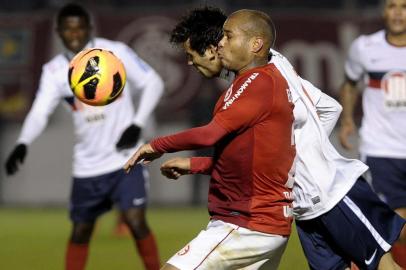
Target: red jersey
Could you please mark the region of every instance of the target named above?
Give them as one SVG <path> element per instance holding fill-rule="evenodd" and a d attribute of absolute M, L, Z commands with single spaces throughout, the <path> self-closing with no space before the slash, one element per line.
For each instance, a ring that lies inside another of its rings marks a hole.
<path fill-rule="evenodd" d="M 292 181 L 291 177 L 295 154 L 295 149 L 293 137 L 293 105 L 290 99 L 289 87 L 286 81 L 273 64 L 252 69 L 242 74 L 236 78 L 231 86 L 219 99 L 214 110 L 214 121 L 229 132 L 215 145 L 208 202 L 209 211 L 213 219 L 218 219 L 261 232 L 283 235 L 290 235 L 292 219 L 291 210 L 292 197 L 291 193 Z"/>

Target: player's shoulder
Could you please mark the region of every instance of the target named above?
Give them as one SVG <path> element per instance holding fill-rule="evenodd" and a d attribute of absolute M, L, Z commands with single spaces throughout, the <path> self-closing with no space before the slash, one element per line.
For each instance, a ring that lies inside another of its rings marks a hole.
<path fill-rule="evenodd" d="M 380 45 L 385 42 L 385 32 L 384 30 L 380 30 L 371 34 L 361 35 L 356 39 L 354 40 L 353 45 L 360 47 L 362 49 L 368 49 L 378 45 Z"/>
<path fill-rule="evenodd" d="M 61 70 L 65 71 L 69 63 L 68 58 L 67 60 L 66 56 L 62 53 L 55 56 L 43 65 L 43 70 L 49 71 L 53 73 L 57 72 Z"/>
<path fill-rule="evenodd" d="M 261 77 L 262 80 L 264 80 L 276 82 L 277 81 L 281 81 L 285 82 L 286 81 L 284 77 L 278 68 L 275 64 L 271 62 L 259 69 L 258 72 Z"/>
<path fill-rule="evenodd" d="M 104 48 L 110 50 L 114 52 L 118 51 L 119 52 L 123 52 L 121 51 L 126 50 L 129 48 L 124 42 L 112 40 L 104 38 L 97 37 L 95 38 L 94 39 L 95 47 Z"/>

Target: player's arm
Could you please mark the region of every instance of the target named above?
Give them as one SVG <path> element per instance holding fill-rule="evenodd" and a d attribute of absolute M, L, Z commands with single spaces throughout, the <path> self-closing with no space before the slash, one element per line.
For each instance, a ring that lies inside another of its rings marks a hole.
<path fill-rule="evenodd" d="M 26 155 L 28 146 L 42 133 L 46 126 L 50 115 L 55 109 L 61 98 L 57 88 L 57 85 L 50 71 L 45 67 L 44 67 L 41 75 L 39 87 L 32 106 L 24 121 L 21 132 L 15 147 L 7 159 L 6 164 L 6 171 L 9 176 L 17 172 L 19 163 L 23 163 Z"/>
<path fill-rule="evenodd" d="M 180 176 L 188 174 L 203 174 L 210 175 L 213 167 L 213 161 L 212 157 L 194 157 L 190 158 L 176 157 L 164 162 L 161 166 L 161 173 L 165 176 L 170 179 L 178 179 Z"/>
<path fill-rule="evenodd" d="M 328 135 L 330 135 L 336 124 L 340 116 L 342 110 L 342 106 L 333 98 L 323 92 L 308 81 L 301 78 L 301 82 L 306 95 L 311 101 L 315 107 L 320 120 L 324 129 Z"/>
<path fill-rule="evenodd" d="M 239 89 L 244 84 L 244 91 L 239 91 L 238 98 L 230 97 L 235 101 L 226 103 L 219 109 L 214 118 L 208 125 L 187 130 L 174 135 L 158 138 L 138 149 L 126 164 L 124 168 L 127 172 L 137 163 L 141 161 L 146 164 L 159 157 L 164 153 L 186 150 L 191 150 L 209 147 L 214 145 L 227 134 L 248 128 L 265 116 L 270 111 L 269 104 L 272 104 L 273 96 L 273 91 L 269 91 L 270 86 L 275 84 L 272 78 L 263 73 L 259 72 L 254 74 L 247 74 L 245 79 L 240 79 L 239 83 L 233 85 L 233 89 Z"/>
<path fill-rule="evenodd" d="M 226 130 L 213 119 L 209 124 L 199 127 L 186 130 L 172 135 L 156 138 L 149 143 L 140 147 L 124 166 L 124 170 L 128 171 L 136 164 L 141 161 L 146 164 L 160 157 L 165 153 L 176 152 L 178 151 L 198 149 L 212 146 L 216 143 L 228 133 Z"/>
<path fill-rule="evenodd" d="M 164 85 L 163 81 L 156 71 L 141 59 L 132 49 L 127 46 L 123 45 L 121 58 L 122 58 L 126 68 L 127 76 L 127 81 L 131 84 L 132 88 L 140 91 L 140 100 L 133 120 L 133 124 L 126 129 L 117 143 L 117 148 L 129 148 L 134 146 L 138 142 L 141 130 L 145 125 L 147 120 L 156 107 L 164 91 Z"/>
<path fill-rule="evenodd" d="M 348 58 L 345 64 L 345 73 L 346 77 L 340 89 L 340 102 L 343 108 L 342 117 L 341 116 L 340 126 L 339 139 L 342 146 L 346 149 L 353 149 L 352 145 L 349 143 L 348 139 L 351 134 L 355 133 L 356 129 L 353 116 L 356 103 L 358 95 L 357 83 L 364 73 L 365 72 L 363 62 L 363 52 L 362 48 L 363 44 L 363 36 L 354 41 L 350 48 Z"/>
<path fill-rule="evenodd" d="M 340 103 L 342 104 L 343 110 L 341 119 L 340 124 L 340 128 L 339 139 L 342 146 L 346 149 L 353 149 L 352 145 L 349 143 L 348 138 L 351 134 L 354 134 L 356 129 L 354 121 L 354 110 L 358 96 L 358 92 L 357 87 L 355 82 L 347 78 L 344 82 L 340 89 Z"/>
<path fill-rule="evenodd" d="M 338 119 L 342 109 L 339 103 L 332 98 L 325 94 L 311 83 L 298 76 L 290 62 L 282 54 L 272 49 L 269 51 L 273 55 L 271 60 L 278 68 L 280 70 L 285 74 L 287 80 L 291 85 L 294 89 L 295 87 L 298 92 L 305 94 L 301 96 L 303 96 L 314 106 L 321 122 L 327 134 L 331 133 Z"/>

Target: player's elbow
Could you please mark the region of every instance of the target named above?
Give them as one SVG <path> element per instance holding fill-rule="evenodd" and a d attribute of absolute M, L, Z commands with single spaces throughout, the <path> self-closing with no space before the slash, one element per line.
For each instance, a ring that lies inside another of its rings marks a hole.
<path fill-rule="evenodd" d="M 335 110 L 338 115 L 340 115 L 343 110 L 343 109 L 342 105 L 337 102 L 336 101 Z"/>
<path fill-rule="evenodd" d="M 155 72 L 154 73 L 154 74 L 151 81 L 152 81 L 154 85 L 153 87 L 156 93 L 160 98 L 163 95 L 164 91 L 164 84 L 163 80 L 160 75 Z"/>

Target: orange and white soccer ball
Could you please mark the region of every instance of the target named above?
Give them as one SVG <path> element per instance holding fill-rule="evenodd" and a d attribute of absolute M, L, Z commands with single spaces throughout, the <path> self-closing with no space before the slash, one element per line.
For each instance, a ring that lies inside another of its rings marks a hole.
<path fill-rule="evenodd" d="M 126 74 L 124 66 L 120 59 L 110 51 L 99 48 L 89 48 L 78 53 L 71 61 L 69 65 L 69 69 L 68 78 L 70 86 L 75 96 L 81 101 L 89 105 L 98 106 L 106 105 L 114 101 L 121 93 L 124 87 L 126 80 Z"/>

